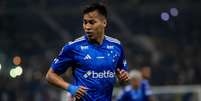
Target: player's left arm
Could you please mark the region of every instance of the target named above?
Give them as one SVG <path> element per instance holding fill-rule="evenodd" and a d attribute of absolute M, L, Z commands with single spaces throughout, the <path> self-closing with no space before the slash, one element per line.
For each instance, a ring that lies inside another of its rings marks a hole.
<path fill-rule="evenodd" d="M 120 55 L 117 66 L 116 74 L 117 78 L 121 81 L 125 81 L 124 82 L 129 80 L 128 73 L 128 67 L 127 62 L 125 58 L 124 51 L 122 46 L 120 46 Z"/>

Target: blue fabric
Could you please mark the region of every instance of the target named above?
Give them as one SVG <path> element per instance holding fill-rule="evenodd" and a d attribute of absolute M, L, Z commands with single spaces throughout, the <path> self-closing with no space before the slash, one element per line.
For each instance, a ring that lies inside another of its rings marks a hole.
<path fill-rule="evenodd" d="M 141 81 L 141 85 L 145 87 L 142 87 L 145 89 L 145 93 L 148 97 L 149 96 L 153 95 L 153 92 L 152 92 L 150 84 L 148 80 L 145 79 Z"/>
<path fill-rule="evenodd" d="M 59 73 L 63 73 L 71 66 L 73 69 L 73 85 L 82 86 L 88 87 L 87 94 L 80 100 L 85 101 L 111 101 L 112 95 L 113 87 L 116 81 L 115 73 L 117 69 L 118 68 L 123 69 L 127 71 L 128 69 L 124 54 L 124 52 L 122 46 L 119 41 L 113 38 L 106 36 L 105 36 L 102 44 L 100 45 L 91 44 L 88 40 L 86 36 L 77 39 L 76 40 L 65 45 L 57 58 L 55 58 L 51 66 L 54 71 Z"/>
<path fill-rule="evenodd" d="M 118 98 L 118 101 L 149 101 L 149 96 L 153 95 L 152 94 L 152 92 L 150 88 L 149 82 L 146 80 L 142 80 L 141 83 L 140 87 L 137 89 L 133 89 L 131 86 L 131 85 L 125 87 L 121 92 L 121 93 Z"/>

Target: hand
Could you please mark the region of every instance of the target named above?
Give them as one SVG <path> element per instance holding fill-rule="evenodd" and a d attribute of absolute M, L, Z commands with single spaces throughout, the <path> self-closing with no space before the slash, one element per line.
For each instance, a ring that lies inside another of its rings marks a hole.
<path fill-rule="evenodd" d="M 77 99 L 79 99 L 86 94 L 86 90 L 87 90 L 89 89 L 83 86 L 81 86 L 69 85 L 69 88 L 68 86 L 67 91 L 71 93 L 71 95 Z"/>
<path fill-rule="evenodd" d="M 89 88 L 83 87 L 85 86 L 80 86 L 75 95 L 76 100 L 77 99 L 81 99 L 80 98 L 85 95 L 88 89 Z"/>
<path fill-rule="evenodd" d="M 117 77 L 120 81 L 124 81 L 125 82 L 129 80 L 128 73 L 128 72 L 122 69 L 120 70 L 118 67 L 117 70 Z"/>

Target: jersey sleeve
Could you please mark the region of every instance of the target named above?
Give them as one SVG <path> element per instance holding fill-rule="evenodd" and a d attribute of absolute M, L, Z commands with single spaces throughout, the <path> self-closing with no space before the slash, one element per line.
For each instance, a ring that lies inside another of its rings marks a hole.
<path fill-rule="evenodd" d="M 62 49 L 59 54 L 53 61 L 51 65 L 51 67 L 53 70 L 53 71 L 61 74 L 65 72 L 66 71 L 68 67 L 72 66 L 73 60 L 73 56 L 71 47 L 69 45 L 65 45 Z"/>
<path fill-rule="evenodd" d="M 128 66 L 125 56 L 124 50 L 121 44 L 120 46 L 120 57 L 118 61 L 117 68 L 123 69 L 127 71 L 128 71 Z"/>

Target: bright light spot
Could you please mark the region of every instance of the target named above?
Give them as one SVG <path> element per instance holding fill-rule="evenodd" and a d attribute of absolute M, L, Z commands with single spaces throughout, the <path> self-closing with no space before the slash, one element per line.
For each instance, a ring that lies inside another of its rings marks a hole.
<path fill-rule="evenodd" d="M 21 64 L 21 57 L 19 56 L 15 56 L 13 59 L 13 64 L 17 65 Z"/>
<path fill-rule="evenodd" d="M 17 66 L 17 67 L 10 70 L 10 75 L 12 78 L 16 78 L 18 76 L 22 75 L 23 71 L 22 67 L 21 66 Z"/>
<path fill-rule="evenodd" d="M 177 8 L 171 8 L 170 10 L 170 14 L 173 16 L 178 16 L 179 11 L 178 10 Z"/>
<path fill-rule="evenodd" d="M 20 76 L 23 72 L 23 70 L 21 66 L 17 66 L 15 69 L 16 76 Z"/>
<path fill-rule="evenodd" d="M 165 21 L 168 21 L 170 17 L 168 13 L 166 12 L 162 12 L 161 15 L 161 19 Z"/>
<path fill-rule="evenodd" d="M 10 75 L 12 78 L 16 78 L 15 69 L 11 69 L 10 71 Z"/>
<path fill-rule="evenodd" d="M 0 63 L 0 71 L 2 67 L 2 66 Z"/>

